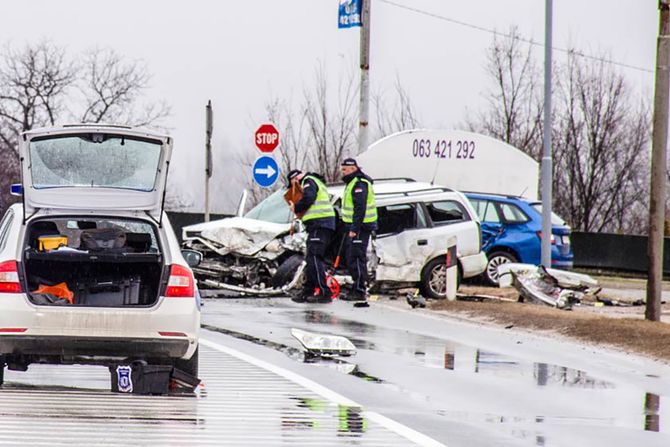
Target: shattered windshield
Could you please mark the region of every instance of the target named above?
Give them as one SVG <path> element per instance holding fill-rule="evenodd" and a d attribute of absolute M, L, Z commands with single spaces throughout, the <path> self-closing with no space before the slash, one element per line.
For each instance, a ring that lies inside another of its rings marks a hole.
<path fill-rule="evenodd" d="M 30 142 L 30 157 L 33 188 L 40 189 L 62 187 L 103 187 L 150 191 L 154 190 L 161 154 L 161 142 L 133 139 L 123 136 L 96 133 L 38 138 Z"/>
<path fill-rule="evenodd" d="M 286 224 L 290 222 L 291 218 L 291 212 L 283 197 L 284 191 L 282 190 L 278 190 L 265 199 L 248 212 L 244 217 L 275 223 Z"/>

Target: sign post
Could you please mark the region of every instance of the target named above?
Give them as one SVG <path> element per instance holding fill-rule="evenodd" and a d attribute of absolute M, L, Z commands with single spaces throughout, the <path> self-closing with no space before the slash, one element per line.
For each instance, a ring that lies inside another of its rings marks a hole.
<path fill-rule="evenodd" d="M 213 130 L 213 116 L 211 100 L 209 100 L 206 107 L 206 137 L 205 150 L 206 154 L 205 167 L 205 206 L 204 215 L 205 222 L 209 222 L 210 218 L 209 197 L 209 185 L 212 174 L 213 168 L 212 162 L 211 141 Z"/>
<path fill-rule="evenodd" d="M 255 162 L 252 168 L 252 174 L 255 182 L 262 188 L 269 188 L 275 184 L 279 176 L 279 167 L 277 162 L 271 155 L 261 155 Z M 273 124 L 268 123 L 260 125 L 254 135 L 254 141 L 257 148 L 264 154 L 270 154 L 279 146 L 280 140 L 279 132 Z"/>

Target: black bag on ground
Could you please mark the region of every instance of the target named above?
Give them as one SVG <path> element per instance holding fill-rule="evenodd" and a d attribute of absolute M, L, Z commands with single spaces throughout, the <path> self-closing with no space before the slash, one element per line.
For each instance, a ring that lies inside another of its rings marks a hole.
<path fill-rule="evenodd" d="M 80 237 L 80 249 L 85 250 L 99 250 L 120 249 L 126 246 L 126 234 L 124 231 L 117 228 L 102 228 L 98 229 L 87 229 L 82 231 Z"/>
<path fill-rule="evenodd" d="M 174 367 L 167 365 L 150 365 L 145 361 L 136 361 L 128 365 L 114 365 L 109 367 L 111 376 L 111 392 L 157 395 L 167 394 L 169 390 L 171 373 Z"/>

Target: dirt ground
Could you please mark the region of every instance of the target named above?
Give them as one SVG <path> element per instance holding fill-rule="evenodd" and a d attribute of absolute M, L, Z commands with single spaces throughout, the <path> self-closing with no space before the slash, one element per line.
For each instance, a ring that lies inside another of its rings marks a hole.
<path fill-rule="evenodd" d="M 517 302 L 518 294 L 514 288 L 503 289 L 464 284 L 459 290 L 459 301 L 434 300 L 428 301 L 428 309 L 457 315 L 489 324 L 493 323 L 509 329 L 515 328 L 561 335 L 579 340 L 590 344 L 599 345 L 645 355 L 654 359 L 670 362 L 670 324 L 663 322 L 652 322 L 644 320 L 644 305 L 631 305 L 644 297 L 645 281 L 637 279 L 615 278 L 597 278 L 603 287 L 603 291 L 599 296 L 617 301 L 621 306 L 606 306 L 593 300 L 585 300 L 582 305 L 571 311 L 561 310 L 542 305 Z M 663 316 L 670 319 L 670 304 L 663 304 Z M 664 290 L 670 290 L 670 284 L 664 284 Z M 474 297 L 489 297 L 481 300 Z"/>

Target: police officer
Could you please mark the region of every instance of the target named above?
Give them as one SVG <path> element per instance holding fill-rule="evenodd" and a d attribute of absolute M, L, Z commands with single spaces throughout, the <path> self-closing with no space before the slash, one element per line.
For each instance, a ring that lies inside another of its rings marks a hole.
<path fill-rule="evenodd" d="M 343 300 L 352 301 L 366 301 L 367 265 L 367 249 L 371 235 L 377 228 L 377 213 L 372 183 L 372 179 L 363 173 L 358 166 L 356 160 L 352 158 L 348 158 L 342 161 L 341 168 L 342 178 L 346 185 L 343 195 L 342 204 L 342 220 L 345 225 L 348 269 L 354 283 L 349 294 L 342 297 Z"/>
<path fill-rule="evenodd" d="M 325 253 L 334 233 L 336 224 L 336 213 L 330 202 L 330 198 L 323 180 L 318 174 L 310 173 L 305 174 L 298 170 L 291 170 L 287 176 L 289 186 L 299 184 L 303 191 L 303 197 L 295 203 L 290 202 L 289 206 L 296 215 L 302 215 L 301 220 L 304 224 L 308 233 L 306 252 L 306 277 L 302 294 L 291 299 L 296 302 L 327 303 L 332 302 L 332 294 L 326 283 L 326 268 L 324 258 Z M 319 290 L 315 295 L 315 289 Z"/>

